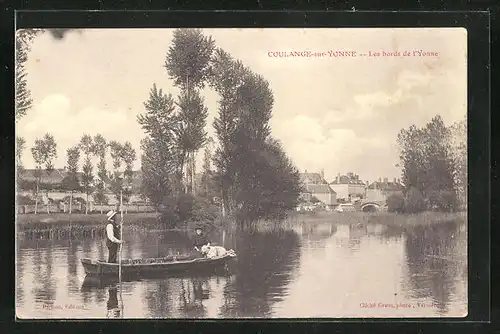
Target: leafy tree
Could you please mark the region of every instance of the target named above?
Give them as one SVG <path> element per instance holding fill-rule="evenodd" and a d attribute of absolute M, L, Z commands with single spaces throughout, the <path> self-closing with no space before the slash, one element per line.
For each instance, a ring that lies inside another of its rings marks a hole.
<path fill-rule="evenodd" d="M 85 214 L 88 214 L 88 210 L 89 196 L 93 191 L 93 186 L 94 180 L 92 160 L 91 159 L 95 149 L 93 140 L 91 136 L 87 134 L 84 134 L 80 141 L 80 150 L 84 153 L 85 157 L 84 162 L 82 169 L 82 186 L 86 196 Z"/>
<path fill-rule="evenodd" d="M 418 189 L 426 189 L 428 185 L 428 181 L 426 178 L 426 163 L 425 150 L 423 138 L 423 131 L 413 125 L 406 130 L 402 129 L 398 135 L 398 143 L 400 147 L 400 158 L 401 162 L 400 165 L 402 169 L 402 182 L 407 188 L 414 187 Z"/>
<path fill-rule="evenodd" d="M 170 76 L 174 81 L 175 85 L 182 88 L 186 88 L 189 86 L 195 88 L 203 88 L 204 84 L 210 73 L 209 63 L 216 44 L 211 37 L 207 37 L 203 35 L 201 29 L 186 29 L 175 29 L 172 44 L 169 48 L 164 66 Z"/>
<path fill-rule="evenodd" d="M 261 170 L 260 182 L 264 185 L 267 196 L 263 196 L 264 204 L 261 204 L 261 213 L 259 218 L 272 219 L 283 219 L 288 211 L 295 209 L 299 202 L 301 191 L 301 184 L 299 172 L 285 152 L 280 142 L 272 137 L 268 137 L 265 142 L 263 155 L 264 161 L 264 166 Z"/>
<path fill-rule="evenodd" d="M 138 122 L 146 133 L 147 137 L 141 141 L 142 154 L 141 159 L 142 181 L 142 191 L 156 208 L 160 208 L 165 198 L 169 198 L 174 195 L 179 189 L 180 180 L 182 179 L 182 169 L 184 157 L 178 148 L 178 135 L 177 118 L 175 114 L 175 110 L 174 101 L 171 94 L 165 94 L 154 84 L 150 92 L 149 99 L 144 103 L 145 111 L 137 117 Z"/>
<path fill-rule="evenodd" d="M 120 170 L 122 163 L 122 155 L 123 145 L 116 141 L 111 141 L 109 145 L 110 149 L 111 156 L 113 163 L 113 171 L 109 174 L 110 188 L 111 190 L 117 200 L 120 201 L 120 196 L 123 190 L 123 176 Z"/>
<path fill-rule="evenodd" d="M 133 170 L 133 164 L 136 159 L 136 151 L 132 147 L 131 143 L 127 141 L 122 147 L 121 154 L 121 158 L 125 165 L 124 176 L 125 186 L 123 190 L 123 199 L 127 205 L 130 203 L 130 199 L 132 194 Z"/>
<path fill-rule="evenodd" d="M 386 200 L 387 205 L 388 209 L 387 208 L 388 212 L 403 213 L 405 209 L 405 199 L 402 193 L 395 193 L 390 195 L 389 195 Z"/>
<path fill-rule="evenodd" d="M 300 181 L 298 172 L 284 152 L 280 143 L 271 137 L 269 123 L 272 113 L 274 98 L 268 83 L 263 77 L 254 73 L 235 60 L 225 51 L 217 49 L 213 60 L 211 85 L 220 95 L 218 116 L 214 122 L 214 126 L 220 145 L 214 158 L 217 169 L 217 179 L 220 183 L 224 210 L 230 212 L 243 227 L 258 219 L 282 219 L 287 211 L 292 209 L 297 205 L 300 194 Z"/>
<path fill-rule="evenodd" d="M 54 169 L 53 165 L 53 161 L 57 156 L 57 146 L 55 141 L 52 135 L 47 133 L 42 139 L 36 139 L 34 147 L 31 149 L 33 157 L 35 161 L 36 165 L 35 173 L 36 185 L 35 215 L 37 213 L 37 209 L 39 196 L 39 189 L 42 173 L 42 167 L 46 167 L 44 169 L 48 176 L 50 176 Z M 50 213 L 50 208 L 47 204 L 47 212 Z M 48 197 L 48 189 L 47 191 L 47 199 Z"/>
<path fill-rule="evenodd" d="M 180 110 L 178 114 L 179 123 L 178 124 L 179 148 L 184 156 L 186 156 L 188 164 L 188 170 L 186 173 L 187 179 L 188 191 L 194 192 L 195 158 L 196 153 L 205 143 L 207 134 L 205 130 L 206 120 L 208 113 L 208 109 L 204 106 L 204 102 L 198 91 L 187 90 L 181 93 L 178 104 Z"/>
<path fill-rule="evenodd" d="M 402 129 L 398 136 L 398 142 L 401 152 L 400 156 L 403 173 L 403 181 L 407 190 L 413 187 L 419 190 L 424 199 L 425 204 L 422 208 L 422 210 L 429 208 L 448 211 L 449 210 L 454 210 L 456 205 L 455 172 L 455 164 L 452 150 L 450 129 L 446 127 L 441 117 L 436 115 L 425 127 L 419 129 L 413 125 L 408 130 Z"/>
<path fill-rule="evenodd" d="M 68 172 L 62 182 L 65 190 L 70 191 L 69 202 L 69 213 L 72 214 L 73 194 L 74 192 L 80 189 L 80 182 L 78 176 L 78 165 L 80 157 L 80 148 L 77 146 L 67 149 L 67 164 L 66 169 L 67 167 Z"/>
<path fill-rule="evenodd" d="M 27 111 L 32 107 L 32 101 L 31 92 L 28 87 L 26 77 L 26 70 L 25 66 L 28 58 L 28 54 L 31 49 L 31 44 L 35 38 L 46 30 L 51 34 L 51 36 L 57 39 L 62 39 L 67 32 L 75 29 L 20 29 L 16 31 L 15 42 L 15 101 L 16 105 L 15 112 L 15 116 L 16 122 L 26 115 Z"/>
<path fill-rule="evenodd" d="M 232 210 L 232 204 L 230 198 L 230 189 L 233 182 L 232 159 L 232 155 L 234 151 L 234 146 L 232 140 L 232 136 L 236 129 L 237 121 L 237 112 L 235 100 L 238 87 L 242 84 L 244 71 L 245 71 L 243 64 L 239 61 L 234 60 L 230 54 L 221 49 L 216 49 L 211 64 L 211 75 L 209 79 L 210 86 L 219 94 L 220 98 L 218 102 L 218 116 L 214 121 L 213 125 L 216 133 L 219 145 L 214 156 L 214 162 L 217 169 L 215 177 L 219 184 L 221 201 L 222 201 L 222 215 L 225 216 Z"/>
<path fill-rule="evenodd" d="M 425 191 L 429 206 L 436 209 L 449 211 L 451 205 L 457 202 L 453 197 L 455 193 L 454 184 L 454 163 L 451 150 L 451 136 L 450 129 L 446 127 L 441 117 L 436 115 L 426 126 L 424 130 L 427 147 L 427 175 L 429 179 L 429 184 Z M 443 198 L 447 201 L 442 202 Z"/>
<path fill-rule="evenodd" d="M 215 45 L 211 37 L 205 37 L 202 33 L 200 29 L 177 29 L 174 33 L 174 37 L 166 57 L 165 66 L 170 77 L 174 80 L 174 84 L 181 88 L 178 104 L 180 111 L 178 115 L 179 119 L 179 148 L 183 157 L 182 161 L 183 163 L 185 158 L 188 162 L 186 172 L 187 181 L 186 182 L 187 190 L 191 192 L 195 190 L 194 184 L 195 166 L 195 157 L 196 153 L 203 145 L 206 139 L 206 135 L 205 128 L 208 111 L 204 106 L 204 102 L 197 89 L 203 88 L 209 73 L 209 64 Z"/>
<path fill-rule="evenodd" d="M 422 211 L 425 210 L 426 204 L 425 205 L 425 200 L 420 190 L 414 187 L 410 187 L 406 193 L 405 200 L 404 210 L 408 213 L 417 213 Z"/>
<path fill-rule="evenodd" d="M 212 160 L 212 154 L 210 148 L 206 147 L 205 149 L 203 163 L 203 170 L 201 178 L 200 192 L 199 195 L 207 198 L 211 200 L 216 194 L 214 192 L 214 178 L 213 171 L 211 166 Z"/>
<path fill-rule="evenodd" d="M 16 153 L 15 151 L 16 157 L 16 165 L 17 177 L 18 183 L 21 179 L 21 177 L 24 171 L 24 167 L 22 161 L 22 154 L 26 147 L 26 142 L 24 138 L 22 137 L 17 136 L 16 139 Z"/>
<path fill-rule="evenodd" d="M 454 175 L 455 179 L 455 187 L 457 194 L 459 203 L 462 208 L 465 208 L 467 204 L 467 187 L 468 183 L 467 168 L 467 121 L 465 117 L 464 119 L 452 125 L 450 129 L 451 133 L 452 156 L 454 161 L 455 171 Z"/>
<path fill-rule="evenodd" d="M 165 198 L 173 198 L 174 192 L 174 185 L 175 179 L 171 176 L 175 175 L 175 165 L 166 160 L 164 164 L 161 164 L 161 160 L 165 153 L 154 141 L 149 138 L 144 138 L 141 142 L 142 155 L 141 158 L 142 182 L 142 192 L 157 209 L 160 209 Z"/>
<path fill-rule="evenodd" d="M 97 173 L 98 181 L 96 185 L 94 195 L 94 199 L 97 203 L 104 204 L 108 204 L 108 198 L 105 194 L 106 192 L 106 185 L 109 181 L 108 173 L 106 165 L 106 159 L 108 144 L 105 138 L 101 134 L 97 134 L 93 139 L 94 147 L 94 155 L 99 158 L 97 166 Z M 102 206 L 101 208 L 101 214 L 102 212 Z"/>
<path fill-rule="evenodd" d="M 25 66 L 27 61 L 32 41 L 39 32 L 37 29 L 24 29 L 16 31 L 15 46 L 15 97 L 16 103 L 15 114 L 16 122 L 26 115 L 28 109 L 30 109 L 32 105 L 31 93 L 27 85 L 26 75 L 27 75 Z"/>

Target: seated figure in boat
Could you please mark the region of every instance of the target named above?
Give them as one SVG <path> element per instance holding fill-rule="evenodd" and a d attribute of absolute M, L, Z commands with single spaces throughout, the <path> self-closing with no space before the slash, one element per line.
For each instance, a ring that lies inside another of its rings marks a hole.
<path fill-rule="evenodd" d="M 232 257 L 235 257 L 236 255 L 235 251 L 231 249 L 227 251 L 225 247 L 219 246 L 203 245 L 201 248 L 201 253 L 205 255 L 206 257 L 210 259 L 223 256 L 228 255 Z"/>
<path fill-rule="evenodd" d="M 109 252 L 108 259 L 108 263 L 117 263 L 117 254 L 119 245 L 123 242 L 119 239 L 120 235 L 120 225 L 117 221 L 117 211 L 112 210 L 107 213 L 106 237 L 106 244 Z"/>
<path fill-rule="evenodd" d="M 197 257 L 202 257 L 205 255 L 201 253 L 201 248 L 206 245 L 210 246 L 211 241 L 207 238 L 203 232 L 203 227 L 202 229 L 201 225 L 197 225 L 195 229 L 196 233 L 193 244 L 193 249 L 192 256 Z"/>

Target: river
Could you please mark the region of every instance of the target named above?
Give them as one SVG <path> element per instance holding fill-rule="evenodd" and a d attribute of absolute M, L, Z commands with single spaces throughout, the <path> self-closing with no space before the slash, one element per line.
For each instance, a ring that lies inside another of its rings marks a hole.
<path fill-rule="evenodd" d="M 121 291 L 115 285 L 85 284 L 85 274 L 79 259 L 86 257 L 104 259 L 108 256 L 106 247 L 101 238 L 38 240 L 19 238 L 17 242 L 16 274 L 16 313 L 19 318 L 238 318 L 300 318 L 417 317 L 461 317 L 467 315 L 467 237 L 465 224 L 453 223 L 413 228 L 408 231 L 370 224 L 358 227 L 321 222 L 317 223 L 297 223 L 286 230 L 267 232 L 218 231 L 209 236 L 213 242 L 235 250 L 239 256 L 230 264 L 230 273 L 218 276 L 144 279 L 122 283 Z M 186 252 L 191 247 L 190 237 L 187 233 L 169 231 L 132 233 L 124 228 L 123 258 L 153 257 Z"/>

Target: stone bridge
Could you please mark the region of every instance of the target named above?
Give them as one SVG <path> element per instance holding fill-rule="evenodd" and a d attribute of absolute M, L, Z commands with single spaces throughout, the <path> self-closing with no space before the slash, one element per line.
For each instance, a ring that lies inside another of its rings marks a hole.
<path fill-rule="evenodd" d="M 381 211 L 381 210 L 386 204 L 386 202 L 384 201 L 372 201 L 364 200 L 363 202 L 362 200 L 360 207 L 362 212 L 372 212 Z"/>

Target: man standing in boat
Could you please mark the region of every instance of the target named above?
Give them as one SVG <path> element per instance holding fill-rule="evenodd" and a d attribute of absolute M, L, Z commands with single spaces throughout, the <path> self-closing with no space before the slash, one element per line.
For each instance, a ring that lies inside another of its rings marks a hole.
<path fill-rule="evenodd" d="M 201 247 L 205 245 L 210 246 L 210 241 L 205 235 L 201 226 L 202 225 L 197 225 L 195 229 L 196 233 L 196 236 L 195 236 L 193 245 L 194 249 L 194 254 L 192 255 L 196 255 L 198 257 L 202 257 L 201 251 Z"/>
<path fill-rule="evenodd" d="M 106 237 L 106 244 L 108 248 L 109 253 L 108 260 L 109 263 L 117 263 L 117 254 L 119 246 L 123 241 L 119 239 L 120 233 L 120 225 L 117 221 L 117 211 L 111 209 L 107 214 Z"/>

